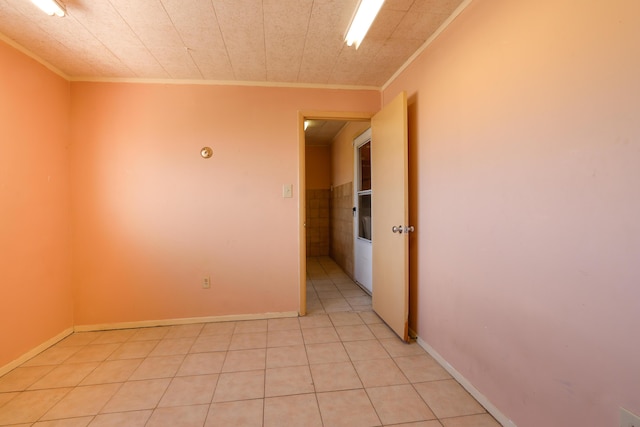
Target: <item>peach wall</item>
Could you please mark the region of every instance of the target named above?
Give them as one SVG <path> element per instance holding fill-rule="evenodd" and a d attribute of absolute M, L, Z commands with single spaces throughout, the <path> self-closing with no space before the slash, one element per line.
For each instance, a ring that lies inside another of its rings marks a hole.
<path fill-rule="evenodd" d="M 67 149 L 68 133 L 69 83 L 15 49 L 0 41 L 0 316 L 0 368 L 25 353 L 73 326 L 72 298 L 70 277 L 69 178 Z"/>
<path fill-rule="evenodd" d="M 298 111 L 371 111 L 380 108 L 378 91 L 359 91 L 186 85 L 95 83 L 72 83 L 72 145 L 74 248 L 77 257 L 74 272 L 76 325 L 193 317 L 299 311 L 298 178 Z M 282 198 L 282 184 L 294 184 L 294 198 Z M 202 146 L 212 146 L 213 158 L 205 160 L 198 155 Z M 211 275 L 211 290 L 201 289 L 201 276 Z"/>
<path fill-rule="evenodd" d="M 418 334 L 519 427 L 556 426 L 616 426 L 619 405 L 640 414 L 640 341 L 636 338 L 640 322 L 640 119 L 640 25 L 640 3 L 632 1 L 589 2 L 523 1 L 474 1 L 454 22 L 383 94 L 387 103 L 401 90 L 408 90 L 413 214 L 416 230 L 413 246 L 417 314 L 413 322 Z"/>
<path fill-rule="evenodd" d="M 307 189 L 329 189 L 331 186 L 331 147 L 327 145 L 328 146 L 306 146 L 305 150 L 306 154 L 306 180 L 305 184 Z"/>
<path fill-rule="evenodd" d="M 332 185 L 337 186 L 353 181 L 354 171 L 354 158 L 353 139 L 370 127 L 370 122 L 368 121 L 353 121 L 348 123 L 336 137 L 331 145 L 332 167 Z"/>

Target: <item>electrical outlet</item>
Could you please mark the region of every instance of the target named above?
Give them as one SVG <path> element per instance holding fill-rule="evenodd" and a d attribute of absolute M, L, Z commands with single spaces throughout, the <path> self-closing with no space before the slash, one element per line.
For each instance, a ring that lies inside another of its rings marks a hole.
<path fill-rule="evenodd" d="M 210 277 L 208 276 L 204 276 L 202 282 L 202 288 L 205 289 L 209 289 L 211 286 Z"/>
<path fill-rule="evenodd" d="M 620 427 L 640 427 L 640 417 L 621 407 L 620 408 Z"/>

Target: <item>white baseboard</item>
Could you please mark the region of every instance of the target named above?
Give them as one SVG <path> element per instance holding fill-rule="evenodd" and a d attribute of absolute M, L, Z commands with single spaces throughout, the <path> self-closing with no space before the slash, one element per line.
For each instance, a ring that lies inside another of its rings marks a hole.
<path fill-rule="evenodd" d="M 298 316 L 298 312 L 278 312 L 274 313 L 248 314 L 202 317 L 141 321 L 103 324 L 78 325 L 74 327 L 74 331 L 79 332 L 125 329 L 164 326 L 191 324 L 199 323 L 220 322 L 232 321 L 255 320 L 296 317 Z"/>
<path fill-rule="evenodd" d="M 75 332 L 82 332 L 124 329 L 147 327 L 178 325 L 199 323 L 218 322 L 250 320 L 257 320 L 277 318 L 285 318 L 298 317 L 298 312 L 277 312 L 273 313 L 249 314 L 218 316 L 156 320 L 148 321 L 128 322 L 105 324 L 79 325 L 65 330 L 59 334 L 34 348 L 16 359 L 5 365 L 0 367 L 0 376 L 2 376 L 53 345 Z"/>
<path fill-rule="evenodd" d="M 60 341 L 73 333 L 73 328 L 68 328 L 57 335 L 53 337 L 29 351 L 18 358 L 0 368 L 0 377 L 17 367 Z"/>
<path fill-rule="evenodd" d="M 451 375 L 504 427 L 517 427 L 516 424 L 503 414 L 478 390 L 459 372 L 452 366 L 433 348 L 419 337 L 416 338 L 417 343 L 439 363 Z M 414 336 L 418 336 L 413 331 L 412 330 Z"/>

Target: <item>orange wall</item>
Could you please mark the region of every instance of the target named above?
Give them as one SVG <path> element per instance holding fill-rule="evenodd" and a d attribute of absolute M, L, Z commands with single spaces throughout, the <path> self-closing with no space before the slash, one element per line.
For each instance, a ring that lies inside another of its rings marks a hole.
<path fill-rule="evenodd" d="M 379 107 L 379 92 L 370 91 L 152 84 L 72 83 L 73 247 L 76 255 L 74 273 L 76 325 L 82 325 L 190 317 L 299 311 L 298 241 L 298 111 L 376 111 Z M 211 146 L 215 155 L 206 161 L 198 155 L 202 146 Z M 282 198 L 282 184 L 294 184 L 294 198 Z M 211 290 L 200 288 L 203 274 L 211 275 Z"/>
<path fill-rule="evenodd" d="M 617 426 L 619 405 L 640 414 L 640 342 L 636 337 L 640 326 L 640 78 L 640 2 L 624 0 L 580 2 L 494 0 L 473 2 L 425 52 L 382 93 L 387 103 L 401 90 L 407 90 L 409 98 L 412 216 L 417 231 L 412 237 L 415 309 L 413 323 L 419 335 L 519 427 L 556 426 Z"/>
<path fill-rule="evenodd" d="M 307 189 L 329 189 L 331 186 L 331 147 L 327 145 L 328 146 L 308 146 L 305 148 L 306 170 L 306 177 L 305 184 Z"/>
<path fill-rule="evenodd" d="M 23 354 L 73 326 L 72 298 L 70 276 L 69 178 L 67 145 L 68 137 L 69 83 L 0 40 L 0 368 Z"/>

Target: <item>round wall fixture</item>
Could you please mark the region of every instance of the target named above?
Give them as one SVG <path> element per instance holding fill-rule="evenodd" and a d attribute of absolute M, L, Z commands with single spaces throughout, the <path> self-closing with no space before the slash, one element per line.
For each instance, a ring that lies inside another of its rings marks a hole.
<path fill-rule="evenodd" d="M 200 152 L 200 154 L 203 158 L 207 159 L 211 157 L 213 153 L 213 150 L 209 147 L 203 147 Z"/>

